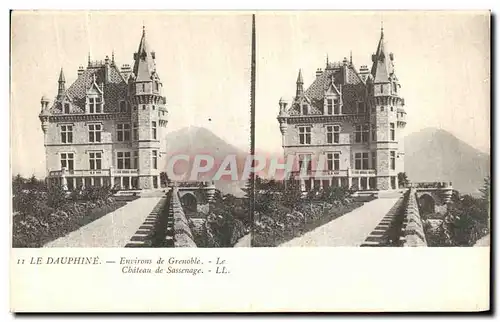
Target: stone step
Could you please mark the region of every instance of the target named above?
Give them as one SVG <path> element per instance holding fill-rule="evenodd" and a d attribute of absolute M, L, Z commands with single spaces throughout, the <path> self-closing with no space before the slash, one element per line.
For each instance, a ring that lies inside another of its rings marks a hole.
<path fill-rule="evenodd" d="M 381 245 L 380 242 L 376 241 L 365 241 L 365 243 L 364 241 L 362 245 L 361 243 L 361 247 L 374 246 L 379 246 Z"/>

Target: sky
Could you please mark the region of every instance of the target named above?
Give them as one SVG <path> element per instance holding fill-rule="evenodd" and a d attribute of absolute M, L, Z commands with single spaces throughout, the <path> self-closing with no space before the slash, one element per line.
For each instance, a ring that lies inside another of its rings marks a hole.
<path fill-rule="evenodd" d="M 251 12 L 237 12 L 52 12 L 15 12 L 12 17 L 11 58 L 11 154 L 12 173 L 45 176 L 43 136 L 38 118 L 41 96 L 56 97 L 60 67 L 64 69 L 67 87 L 76 79 L 78 66 L 86 66 L 88 52 L 94 60 L 102 60 L 114 50 L 117 65 L 132 64 L 144 24 L 149 45 L 156 53 L 157 70 L 162 81 L 170 117 L 167 128 L 169 132 L 191 125 L 206 127 L 232 145 L 248 151 L 249 135 Z M 278 102 L 281 97 L 291 99 L 295 92 L 297 73 L 301 67 L 306 89 L 312 82 L 317 68 L 324 68 L 326 56 L 332 61 L 340 61 L 352 51 L 354 66 L 371 65 L 371 54 L 376 50 L 382 20 L 387 47 L 394 54 L 396 73 L 402 85 L 401 93 L 406 103 L 407 119 L 406 134 L 428 127 L 442 128 L 482 151 L 489 152 L 490 114 L 490 48 L 489 19 L 488 13 L 436 12 L 276 12 L 264 11 L 256 14 L 257 40 L 256 150 L 270 152 L 281 152 L 281 136 L 276 118 L 279 110 Z"/>
<path fill-rule="evenodd" d="M 442 12 L 428 12 L 267 12 L 257 15 L 257 48 L 259 59 L 257 63 L 256 134 L 256 146 L 265 151 L 281 151 L 281 136 L 276 118 L 279 111 L 278 102 L 282 96 L 290 102 L 295 93 L 298 70 L 302 69 L 305 89 L 314 81 L 316 68 L 324 69 L 327 53 L 330 61 L 341 61 L 352 52 L 353 62 L 357 70 L 362 64 L 371 68 L 371 56 L 376 50 L 380 36 L 381 23 L 383 22 L 384 36 L 388 50 L 394 54 L 395 70 L 402 87 L 400 93 L 405 99 L 407 116 L 406 135 L 428 127 L 440 128 L 450 132 L 460 139 L 480 150 L 489 153 L 490 139 L 490 42 L 488 13 Z"/>

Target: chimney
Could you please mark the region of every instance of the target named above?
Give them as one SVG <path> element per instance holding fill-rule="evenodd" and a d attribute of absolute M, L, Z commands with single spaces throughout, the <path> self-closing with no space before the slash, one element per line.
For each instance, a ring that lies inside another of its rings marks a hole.
<path fill-rule="evenodd" d="M 345 56 L 343 60 L 342 71 L 342 84 L 347 84 L 348 80 L 348 61 L 346 57 Z"/>
<path fill-rule="evenodd" d="M 84 73 L 84 69 L 83 66 L 79 66 L 77 73 L 78 76 L 82 75 Z"/>
<path fill-rule="evenodd" d="M 128 79 L 132 71 L 131 66 L 128 64 L 123 64 L 120 72 L 123 77 L 126 80 L 124 81 L 128 81 Z"/>
<path fill-rule="evenodd" d="M 110 80 L 110 61 L 108 56 L 106 56 L 105 58 L 105 62 L 104 66 L 105 68 L 104 79 L 105 77 L 104 82 L 107 84 Z"/>
<path fill-rule="evenodd" d="M 318 77 L 322 75 L 323 73 L 322 69 L 320 68 L 318 68 L 316 72 L 316 77 Z"/>
<path fill-rule="evenodd" d="M 364 65 L 360 66 L 359 74 L 362 79 L 362 80 L 366 82 L 368 76 L 370 72 L 367 66 L 368 65 Z"/>

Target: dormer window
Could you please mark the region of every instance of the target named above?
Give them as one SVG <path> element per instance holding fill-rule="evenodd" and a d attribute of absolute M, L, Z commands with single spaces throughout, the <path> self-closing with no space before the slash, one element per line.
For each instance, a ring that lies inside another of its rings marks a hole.
<path fill-rule="evenodd" d="M 339 115 L 340 113 L 340 100 L 336 98 L 337 99 L 333 99 L 334 111 L 334 115 Z"/>
<path fill-rule="evenodd" d="M 333 113 L 333 99 L 327 99 L 327 109 L 326 114 L 328 115 L 332 115 Z"/>
<path fill-rule="evenodd" d="M 92 96 L 94 97 L 88 97 L 88 110 L 90 114 L 102 113 L 102 101 L 101 97 L 97 96 Z"/>
<path fill-rule="evenodd" d="M 304 115 L 308 115 L 308 106 L 307 104 L 303 104 L 302 107 L 302 114 Z"/>
<path fill-rule="evenodd" d="M 64 103 L 63 108 L 63 113 L 65 114 L 69 114 L 70 112 L 70 104 L 68 103 Z"/>

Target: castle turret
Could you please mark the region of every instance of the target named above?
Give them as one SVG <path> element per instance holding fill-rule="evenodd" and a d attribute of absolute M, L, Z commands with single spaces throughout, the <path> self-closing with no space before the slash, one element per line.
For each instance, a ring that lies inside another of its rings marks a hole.
<path fill-rule="evenodd" d="M 384 37 L 383 27 L 377 48 L 376 53 L 372 55 L 372 61 L 371 76 L 368 80 L 371 107 L 372 145 L 372 152 L 376 152 L 377 188 L 383 190 L 397 188 L 397 174 L 404 171 L 404 152 L 402 131 L 404 127 L 403 123 L 399 122 L 399 117 L 403 108 L 403 100 L 399 95 L 399 82 L 396 76 L 393 62 L 394 58 L 393 54 L 388 52 Z"/>
<path fill-rule="evenodd" d="M 132 115 L 133 139 L 136 145 L 139 162 L 139 175 L 140 185 L 145 188 L 154 188 L 160 186 L 159 174 L 162 170 L 161 162 L 161 157 L 166 154 L 166 146 L 160 146 L 160 139 L 165 135 L 164 131 L 167 123 L 167 111 L 165 106 L 166 102 L 165 97 L 161 96 L 162 85 L 159 77 L 156 71 L 155 56 L 155 52 L 150 52 L 146 37 L 145 27 L 143 30 L 138 50 L 134 55 L 134 66 L 129 78 L 129 104 L 134 107 Z"/>

